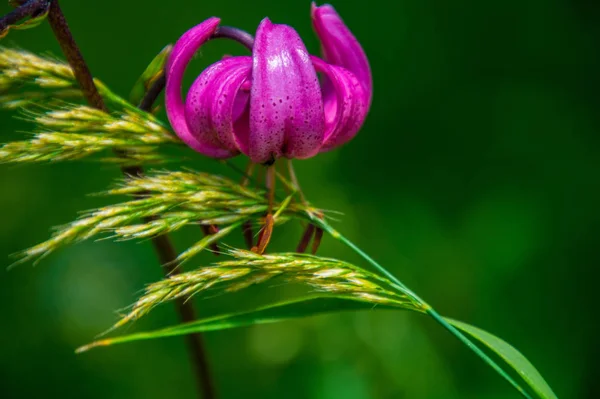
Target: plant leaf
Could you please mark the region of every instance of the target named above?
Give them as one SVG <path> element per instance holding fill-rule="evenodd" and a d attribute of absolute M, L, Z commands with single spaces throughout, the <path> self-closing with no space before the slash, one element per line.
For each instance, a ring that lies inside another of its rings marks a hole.
<path fill-rule="evenodd" d="M 192 333 L 221 330 L 258 324 L 264 324 L 329 313 L 345 311 L 353 311 L 375 309 L 397 309 L 397 307 L 382 304 L 378 305 L 353 298 L 337 297 L 327 297 L 316 295 L 285 301 L 258 308 L 254 310 L 236 313 L 225 314 L 148 332 L 143 332 L 99 340 L 78 348 L 75 352 L 80 353 L 96 347 L 150 339 L 183 335 Z"/>
<path fill-rule="evenodd" d="M 557 399 L 556 395 L 538 371 L 524 355 L 505 341 L 481 329 L 453 319 L 445 318 L 450 324 L 465 332 L 482 343 L 494 352 L 506 362 L 512 369 L 516 371 L 519 375 L 538 396 L 543 399 Z"/>
<path fill-rule="evenodd" d="M 148 90 L 164 73 L 164 67 L 169 56 L 173 46 L 169 44 L 160 51 L 151 62 L 136 82 L 130 94 L 130 98 L 129 99 L 131 103 L 136 104 L 140 103 Z"/>

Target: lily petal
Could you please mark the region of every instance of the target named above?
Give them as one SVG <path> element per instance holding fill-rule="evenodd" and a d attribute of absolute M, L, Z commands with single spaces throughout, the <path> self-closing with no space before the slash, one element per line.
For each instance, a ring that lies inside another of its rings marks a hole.
<path fill-rule="evenodd" d="M 345 68 L 329 64 L 315 56 L 310 57 L 317 71 L 323 74 L 323 95 L 325 119 L 325 133 L 324 142 L 321 148 L 321 152 L 327 151 L 346 143 L 354 137 L 364 122 L 369 108 L 369 97 L 355 75 Z"/>
<path fill-rule="evenodd" d="M 203 71 L 190 88 L 186 103 L 185 114 L 188 125 L 195 138 L 204 143 L 208 143 L 215 147 L 224 147 L 236 155 L 239 151 L 240 145 L 236 137 L 234 123 L 243 112 L 247 104 L 247 93 L 240 93 L 240 88 L 250 77 L 252 65 L 252 57 L 241 56 L 237 57 L 229 57 L 213 64 Z M 247 129 L 243 129 L 240 136 L 247 135 Z M 247 147 L 245 142 L 243 147 Z"/>
<path fill-rule="evenodd" d="M 266 17 L 258 27 L 253 52 L 252 82 L 250 98 L 250 123 L 249 156 L 253 162 L 263 163 L 272 161 L 274 157 L 284 156 L 290 158 L 307 158 L 317 154 L 324 138 L 324 124 L 323 103 L 317 75 L 305 46 L 296 31 L 289 26 L 273 24 Z"/>
<path fill-rule="evenodd" d="M 210 157 L 219 158 L 226 158 L 236 154 L 228 149 L 196 136 L 190 129 L 186 120 L 184 103 L 181 95 L 182 81 L 187 66 L 198 49 L 208 40 L 215 31 L 220 23 L 220 19 L 213 17 L 205 21 L 193 28 L 187 31 L 176 43 L 169 57 L 166 68 L 166 76 L 167 80 L 165 92 L 166 106 L 167 115 L 175 133 L 189 146 L 198 152 Z"/>
<path fill-rule="evenodd" d="M 368 96 L 368 102 L 370 106 L 372 95 L 372 79 L 370 67 L 365 53 L 358 41 L 332 6 L 327 4 L 318 7 L 313 1 L 311 8 L 311 15 L 314 29 L 321 42 L 322 46 L 323 58 L 329 63 L 346 68 L 355 75 L 363 87 Z"/>

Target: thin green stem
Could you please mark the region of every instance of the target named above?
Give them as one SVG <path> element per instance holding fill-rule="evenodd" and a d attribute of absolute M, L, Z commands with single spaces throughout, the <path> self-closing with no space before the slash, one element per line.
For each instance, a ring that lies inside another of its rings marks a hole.
<path fill-rule="evenodd" d="M 266 186 L 267 190 L 268 208 L 268 213 L 272 213 L 273 206 L 275 198 L 275 192 L 276 172 L 275 165 L 269 165 L 266 170 Z"/>
<path fill-rule="evenodd" d="M 292 159 L 288 159 L 286 163 L 287 163 L 288 172 L 290 176 L 290 178 L 292 185 L 298 193 L 302 202 L 305 206 L 308 202 L 302 191 L 293 166 Z"/>
<path fill-rule="evenodd" d="M 446 320 L 429 305 L 405 285 L 395 276 L 362 250 L 359 247 L 336 230 L 323 219 L 319 218 L 314 212 L 308 212 L 308 216 L 313 223 L 329 233 L 335 239 L 343 243 L 355 252 L 377 270 L 396 284 L 400 292 L 407 295 L 417 304 L 423 308 L 429 315 L 463 343 L 507 381 L 526 399 L 532 399 L 530 395 L 518 384 L 490 357 L 477 346 L 466 336 L 453 326 L 449 324 Z M 283 182 L 298 191 L 297 180 L 296 183 L 288 181 L 280 175 L 277 175 Z M 291 175 L 293 172 L 293 168 L 290 161 L 289 169 Z"/>
<path fill-rule="evenodd" d="M 396 277 L 352 242 L 336 230 L 323 219 L 319 218 L 315 213 L 308 213 L 309 217 L 313 223 L 329 233 L 331 236 L 345 244 L 357 253 L 375 268 L 395 283 L 418 303 L 428 308 L 430 307 L 420 298 L 415 294 Z M 284 177 L 279 174 L 277 175 L 284 184 L 292 188 L 298 193 L 302 192 L 299 185 L 291 160 L 288 160 L 288 169 L 290 176 L 291 182 L 287 181 Z M 306 206 L 308 203 L 302 194 L 301 199 Z"/>
<path fill-rule="evenodd" d="M 446 329 L 456 337 L 474 352 L 507 381 L 518 391 L 522 394 L 522 396 L 528 399 L 532 399 L 532 397 L 506 373 L 507 372 L 503 369 L 486 354 L 476 345 L 457 329 L 446 321 L 442 316 L 430 307 L 426 312 Z"/>
<path fill-rule="evenodd" d="M 410 296 L 417 302 L 427 308 L 429 308 L 425 301 L 420 298 L 414 293 L 396 277 L 381 265 L 352 242 L 336 230 L 325 221 L 310 213 L 310 217 L 314 224 L 318 225 L 326 231 L 333 237 L 352 249 L 376 269 L 391 280 Z"/>
<path fill-rule="evenodd" d="M 519 385 L 491 358 L 455 327 L 451 325 L 438 313 L 430 306 L 407 287 L 396 277 L 357 246 L 324 221 L 309 213 L 312 222 L 320 226 L 333 237 L 353 250 L 371 265 L 399 286 L 405 293 L 422 306 L 427 313 L 446 329 L 462 342 L 486 363 L 490 366 L 516 389 L 527 399 L 532 399 L 530 395 Z"/>
<path fill-rule="evenodd" d="M 532 399 L 530 395 L 518 384 L 491 358 L 455 327 L 451 325 L 438 313 L 430 306 L 407 287 L 396 277 L 357 246 L 333 228 L 326 222 L 316 217 L 312 214 L 308 214 L 315 224 L 320 226 L 333 237 L 353 250 L 371 265 L 399 286 L 402 291 L 423 307 L 425 311 L 447 330 L 462 342 L 486 363 L 490 366 L 516 389 L 527 399 Z"/>

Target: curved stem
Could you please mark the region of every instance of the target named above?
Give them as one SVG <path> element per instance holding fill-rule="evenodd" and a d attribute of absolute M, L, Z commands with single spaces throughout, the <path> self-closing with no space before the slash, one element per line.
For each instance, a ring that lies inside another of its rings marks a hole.
<path fill-rule="evenodd" d="M 33 16 L 39 11 L 45 9 L 48 5 L 48 0 L 30 0 L 23 3 L 11 12 L 0 18 L 0 34 L 7 28 L 17 22 L 27 17 Z"/>
<path fill-rule="evenodd" d="M 160 94 L 164 90 L 166 83 L 166 77 L 164 71 L 163 71 L 160 77 L 157 78 L 146 92 L 142 100 L 137 107 L 145 111 L 150 112 L 154 103 Z"/>
<path fill-rule="evenodd" d="M 237 41 L 243 45 L 251 51 L 254 43 L 254 37 L 245 31 L 236 28 L 225 26 L 219 26 L 210 39 L 227 38 Z M 156 100 L 160 94 L 165 89 L 166 83 L 166 76 L 164 71 L 159 78 L 154 81 L 154 82 L 148 90 L 139 105 L 139 108 L 146 111 L 149 111 L 152 105 Z"/>
<path fill-rule="evenodd" d="M 210 39 L 219 38 L 226 38 L 231 39 L 238 42 L 243 45 L 248 49 L 252 51 L 254 43 L 254 37 L 250 34 L 240 29 L 232 27 L 226 26 L 219 26 Z"/>

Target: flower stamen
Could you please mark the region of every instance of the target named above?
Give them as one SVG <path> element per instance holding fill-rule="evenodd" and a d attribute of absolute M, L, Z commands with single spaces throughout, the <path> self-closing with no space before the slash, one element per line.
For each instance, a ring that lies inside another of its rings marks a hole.
<path fill-rule="evenodd" d="M 297 254 L 298 253 L 304 253 L 310 242 L 315 230 L 315 226 L 312 224 L 308 224 L 298 245 L 296 249 Z"/>
<path fill-rule="evenodd" d="M 213 235 L 219 232 L 218 226 L 214 225 L 206 225 L 202 224 L 201 227 L 202 230 L 204 235 L 207 236 Z M 215 256 L 221 255 L 220 254 L 220 250 L 217 242 L 212 243 L 210 247 Z"/>
<path fill-rule="evenodd" d="M 316 227 L 311 251 L 312 255 L 315 255 L 320 245 L 324 232 L 323 228 L 317 227 Z"/>
<path fill-rule="evenodd" d="M 268 204 L 268 210 L 265 219 L 265 223 L 259 234 L 257 246 L 253 247 L 252 251 L 259 254 L 263 254 L 267 246 L 270 241 L 274 226 L 273 207 L 275 196 L 275 182 L 276 170 L 274 165 L 272 165 L 267 167 L 265 181 L 266 181 Z"/>
<path fill-rule="evenodd" d="M 262 255 L 265 251 L 270 241 L 272 235 L 274 224 L 274 220 L 273 215 L 270 213 L 265 216 L 265 224 L 262 230 L 260 231 L 257 246 L 252 248 L 252 252 Z"/>

